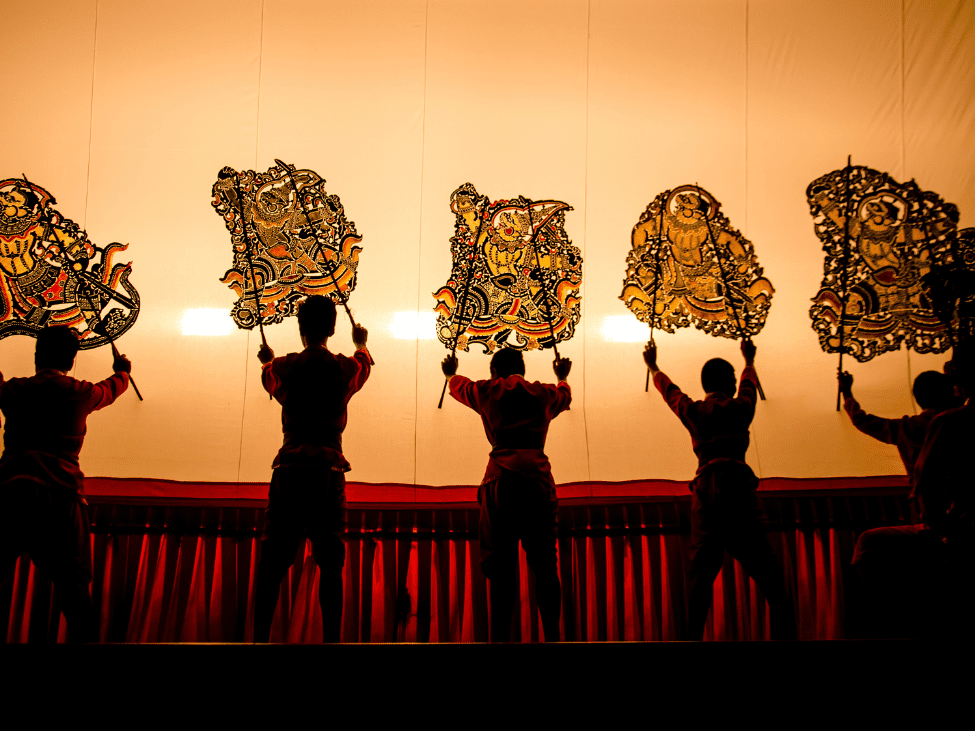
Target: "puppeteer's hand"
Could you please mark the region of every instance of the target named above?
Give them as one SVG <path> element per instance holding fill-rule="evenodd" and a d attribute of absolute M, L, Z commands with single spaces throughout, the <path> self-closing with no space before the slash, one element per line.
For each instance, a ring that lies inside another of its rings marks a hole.
<path fill-rule="evenodd" d="M 657 360 L 657 346 L 652 342 L 648 342 L 643 353 L 643 358 L 648 368 L 652 371 L 658 370 L 656 362 Z"/>
<path fill-rule="evenodd" d="M 270 347 L 265 344 L 263 344 L 259 350 L 257 356 L 262 364 L 270 363 L 274 358 L 274 352 Z"/>
<path fill-rule="evenodd" d="M 571 360 L 567 358 L 556 358 L 553 362 L 553 369 L 558 380 L 559 381 L 565 381 L 571 369 Z"/>
<path fill-rule="evenodd" d="M 747 366 L 754 366 L 754 360 L 757 352 L 757 348 L 752 340 L 749 338 L 741 341 L 741 351 Z"/>
<path fill-rule="evenodd" d="M 115 356 L 113 364 L 113 371 L 116 373 L 131 373 L 131 362 L 124 354 L 119 354 Z"/>
<path fill-rule="evenodd" d="M 352 338 L 355 345 L 356 349 L 361 349 L 366 347 L 368 337 L 368 333 L 367 329 L 358 324 L 353 324 L 352 329 Z"/>
<path fill-rule="evenodd" d="M 453 377 L 456 373 L 459 365 L 459 361 L 455 355 L 449 355 L 442 361 L 442 371 L 447 378 Z"/>
<path fill-rule="evenodd" d="M 838 373 L 838 379 L 840 391 L 845 398 L 852 398 L 853 375 L 848 372 L 842 371 Z"/>

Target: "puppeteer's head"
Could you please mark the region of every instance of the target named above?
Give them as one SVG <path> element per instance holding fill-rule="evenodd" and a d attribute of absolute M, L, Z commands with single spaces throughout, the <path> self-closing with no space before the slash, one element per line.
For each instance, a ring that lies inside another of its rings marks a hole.
<path fill-rule="evenodd" d="M 525 365 L 523 355 L 520 351 L 510 348 L 502 348 L 495 353 L 492 358 L 490 364 L 490 371 L 492 379 L 499 378 L 506 378 L 512 375 L 525 375 Z"/>
<path fill-rule="evenodd" d="M 722 393 L 732 399 L 736 393 L 736 377 L 734 367 L 726 360 L 719 358 L 715 358 L 706 362 L 702 369 L 701 376 L 701 383 L 706 393 Z"/>
<path fill-rule="evenodd" d="M 970 399 L 975 392 L 975 338 L 968 338 L 954 346 L 950 363 L 951 376 L 963 390 L 966 396 Z"/>
<path fill-rule="evenodd" d="M 334 302 L 329 298 L 319 295 L 312 295 L 299 305 L 297 316 L 300 334 L 305 344 L 319 344 L 323 342 L 334 334 L 336 321 L 336 307 Z"/>
<path fill-rule="evenodd" d="M 64 372 L 70 371 L 73 367 L 75 358 L 79 348 L 79 342 L 75 330 L 66 326 L 50 326 L 40 331 L 36 339 L 35 352 L 35 369 L 39 371 L 45 369 L 53 369 Z"/>
<path fill-rule="evenodd" d="M 949 376 L 936 371 L 925 371 L 918 375 L 914 380 L 912 392 L 917 403 L 924 409 L 934 409 L 939 411 L 956 406 L 953 385 Z"/>

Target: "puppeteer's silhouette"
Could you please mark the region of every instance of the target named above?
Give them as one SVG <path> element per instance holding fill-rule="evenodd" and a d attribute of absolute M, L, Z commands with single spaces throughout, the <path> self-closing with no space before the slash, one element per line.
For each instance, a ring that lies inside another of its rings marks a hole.
<path fill-rule="evenodd" d="M 938 599 L 942 608 L 932 625 L 931 634 L 957 639 L 974 637 L 970 613 L 975 594 L 975 497 L 973 493 L 972 448 L 975 443 L 975 404 L 972 399 L 975 389 L 975 339 L 970 339 L 954 346 L 950 369 L 951 375 L 967 396 L 966 404 L 938 415 L 930 424 L 915 467 L 915 494 L 918 498 L 925 525 L 936 540 L 922 539 L 923 532 L 914 541 L 914 548 L 932 558 L 932 553 L 928 549 L 932 544 L 938 549 L 933 555 L 934 563 L 929 568 L 940 578 Z"/>
<path fill-rule="evenodd" d="M 864 531 L 858 538 L 851 563 L 858 569 L 864 591 L 859 613 L 849 617 L 853 635 L 885 637 L 913 634 L 914 628 L 910 627 L 924 611 L 929 599 L 928 579 L 932 578 L 922 554 L 937 550 L 938 537 L 923 522 L 913 525 L 880 527 Z M 877 440 L 897 447 L 911 485 L 911 500 L 915 499 L 915 466 L 925 440 L 929 425 L 941 413 L 958 405 L 951 380 L 947 375 L 933 371 L 927 371 L 918 375 L 913 384 L 913 396 L 923 412 L 893 420 L 865 413 L 852 394 L 853 375 L 842 371 L 838 377 L 846 411 L 856 429 Z M 918 540 L 926 546 L 926 551 L 917 551 Z"/>
<path fill-rule="evenodd" d="M 571 390 L 566 380 L 572 364 L 568 359 L 556 359 L 553 366 L 558 381 L 557 385 L 526 381 L 523 356 L 519 351 L 506 348 L 494 353 L 490 367 L 491 379 L 474 382 L 456 373 L 459 364 L 455 356 L 447 356 L 442 365 L 452 397 L 479 414 L 492 449 L 485 475 L 478 489 L 480 563 L 483 573 L 490 581 L 491 641 L 498 642 L 510 641 L 517 581 L 519 539 L 526 553 L 528 564 L 535 576 L 537 600 L 546 642 L 558 641 L 560 636 L 561 589 L 557 568 L 557 545 L 556 540 L 558 503 L 549 461 L 543 450 L 550 421 L 571 405 Z"/>
<path fill-rule="evenodd" d="M 320 569 L 319 592 L 325 642 L 339 642 L 343 601 L 342 570 L 345 560 L 344 534 L 347 526 L 344 473 L 352 469 L 342 453 L 342 434 L 347 424 L 347 403 L 361 388 L 371 373 L 371 359 L 366 348 L 368 330 L 353 324 L 352 337 L 357 350 L 351 358 L 330 352 L 326 346 L 335 329 L 336 309 L 333 301 L 317 295 L 308 297 L 299 307 L 297 317 L 304 350 L 277 359 L 265 344 L 259 350 L 264 388 L 282 404 L 283 444 L 274 461 L 255 597 L 255 642 L 267 642 L 281 583 L 306 537 L 312 542 L 315 559 Z"/>
<path fill-rule="evenodd" d="M 5 417 L 4 450 L 0 463 L 0 484 L 7 513 L 6 527 L 0 535 L 0 572 L 7 577 L 13 570 L 18 556 L 26 554 L 53 582 L 68 628 L 70 642 L 89 642 L 97 640 L 89 591 L 91 576 L 90 528 L 79 457 L 86 432 L 88 415 L 113 403 L 128 387 L 131 364 L 124 355 L 117 355 L 113 363 L 114 376 L 94 384 L 69 377 L 79 346 L 77 336 L 70 327 L 47 327 L 37 335 L 35 354 L 35 376 L 0 381 L 0 409 Z"/>
<path fill-rule="evenodd" d="M 795 639 L 795 618 L 791 603 L 785 591 L 780 568 L 769 544 L 764 516 L 757 502 L 758 479 L 744 459 L 750 440 L 749 427 L 754 415 L 757 391 L 757 375 L 754 368 L 755 346 L 750 340 L 744 340 L 741 347 L 745 363 L 736 397 L 735 371 L 729 362 L 713 358 L 703 366 L 701 378 L 706 397 L 703 401 L 694 401 L 682 392 L 657 366 L 657 348 L 649 342 L 644 352 L 644 359 L 653 376 L 654 384 L 689 432 L 699 465 L 690 487 L 692 492 L 689 618 L 686 639 L 701 640 L 712 601 L 713 582 L 720 571 L 726 549 L 759 585 L 769 604 L 772 639 Z"/>

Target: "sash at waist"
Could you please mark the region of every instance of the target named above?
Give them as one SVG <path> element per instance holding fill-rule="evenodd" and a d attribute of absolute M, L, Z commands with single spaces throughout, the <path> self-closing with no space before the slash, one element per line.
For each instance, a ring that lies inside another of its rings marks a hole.
<path fill-rule="evenodd" d="M 482 484 L 500 478 L 505 471 L 521 474 L 545 477 L 551 480 L 551 465 L 545 453 L 540 449 L 504 449 L 494 448 L 490 454 L 487 469 Z"/>

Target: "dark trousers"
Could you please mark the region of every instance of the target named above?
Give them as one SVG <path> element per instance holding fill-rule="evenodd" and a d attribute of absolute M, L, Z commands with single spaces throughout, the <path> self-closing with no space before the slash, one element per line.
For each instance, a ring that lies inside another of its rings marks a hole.
<path fill-rule="evenodd" d="M 689 574 L 689 618 L 686 639 L 701 641 L 713 598 L 713 583 L 723 565 L 725 550 L 737 560 L 748 575 L 758 583 L 769 605 L 772 639 L 796 639 L 794 609 L 785 591 L 781 570 L 768 541 L 765 517 L 758 505 L 756 495 L 757 479 L 745 463 L 729 461 L 704 470 L 692 484 L 693 493 L 691 519 L 691 564 Z"/>
<path fill-rule="evenodd" d="M 319 596 L 323 621 L 323 638 L 325 642 L 340 642 L 343 601 L 342 572 L 345 560 L 345 545 L 342 539 L 347 527 L 344 473 L 321 467 L 291 466 L 274 469 L 270 490 L 255 593 L 255 642 L 267 642 L 282 580 L 295 561 L 297 552 L 307 538 L 311 540 L 315 559 L 320 569 Z"/>
<path fill-rule="evenodd" d="M 518 577 L 519 540 L 526 553 L 528 565 L 535 577 L 536 595 L 546 642 L 558 641 L 560 637 L 559 622 L 561 614 L 561 588 L 557 567 L 557 517 L 558 503 L 552 481 L 507 472 L 503 477 L 480 486 L 477 497 L 480 505 L 479 538 L 482 572 L 490 580 L 491 642 L 510 642 Z"/>
<path fill-rule="evenodd" d="M 10 577 L 19 555 L 27 554 L 41 573 L 51 579 L 62 611 L 68 626 L 68 641 L 73 642 L 95 642 L 97 638 L 89 589 L 92 575 L 91 564 L 90 526 L 86 503 L 79 494 L 67 488 L 57 486 L 51 487 L 32 481 L 22 480 L 9 483 L 2 490 L 4 508 L 7 513 L 6 527 L 0 539 L 0 569 L 3 577 Z"/>
<path fill-rule="evenodd" d="M 944 542 L 939 534 L 922 524 L 869 529 L 859 536 L 854 552 L 853 563 L 860 576 L 862 593 L 859 610 L 851 623 L 854 636 L 866 638 L 939 638 L 955 640 L 972 637 L 970 614 L 973 598 L 973 569 L 972 552 L 965 542 Z"/>

